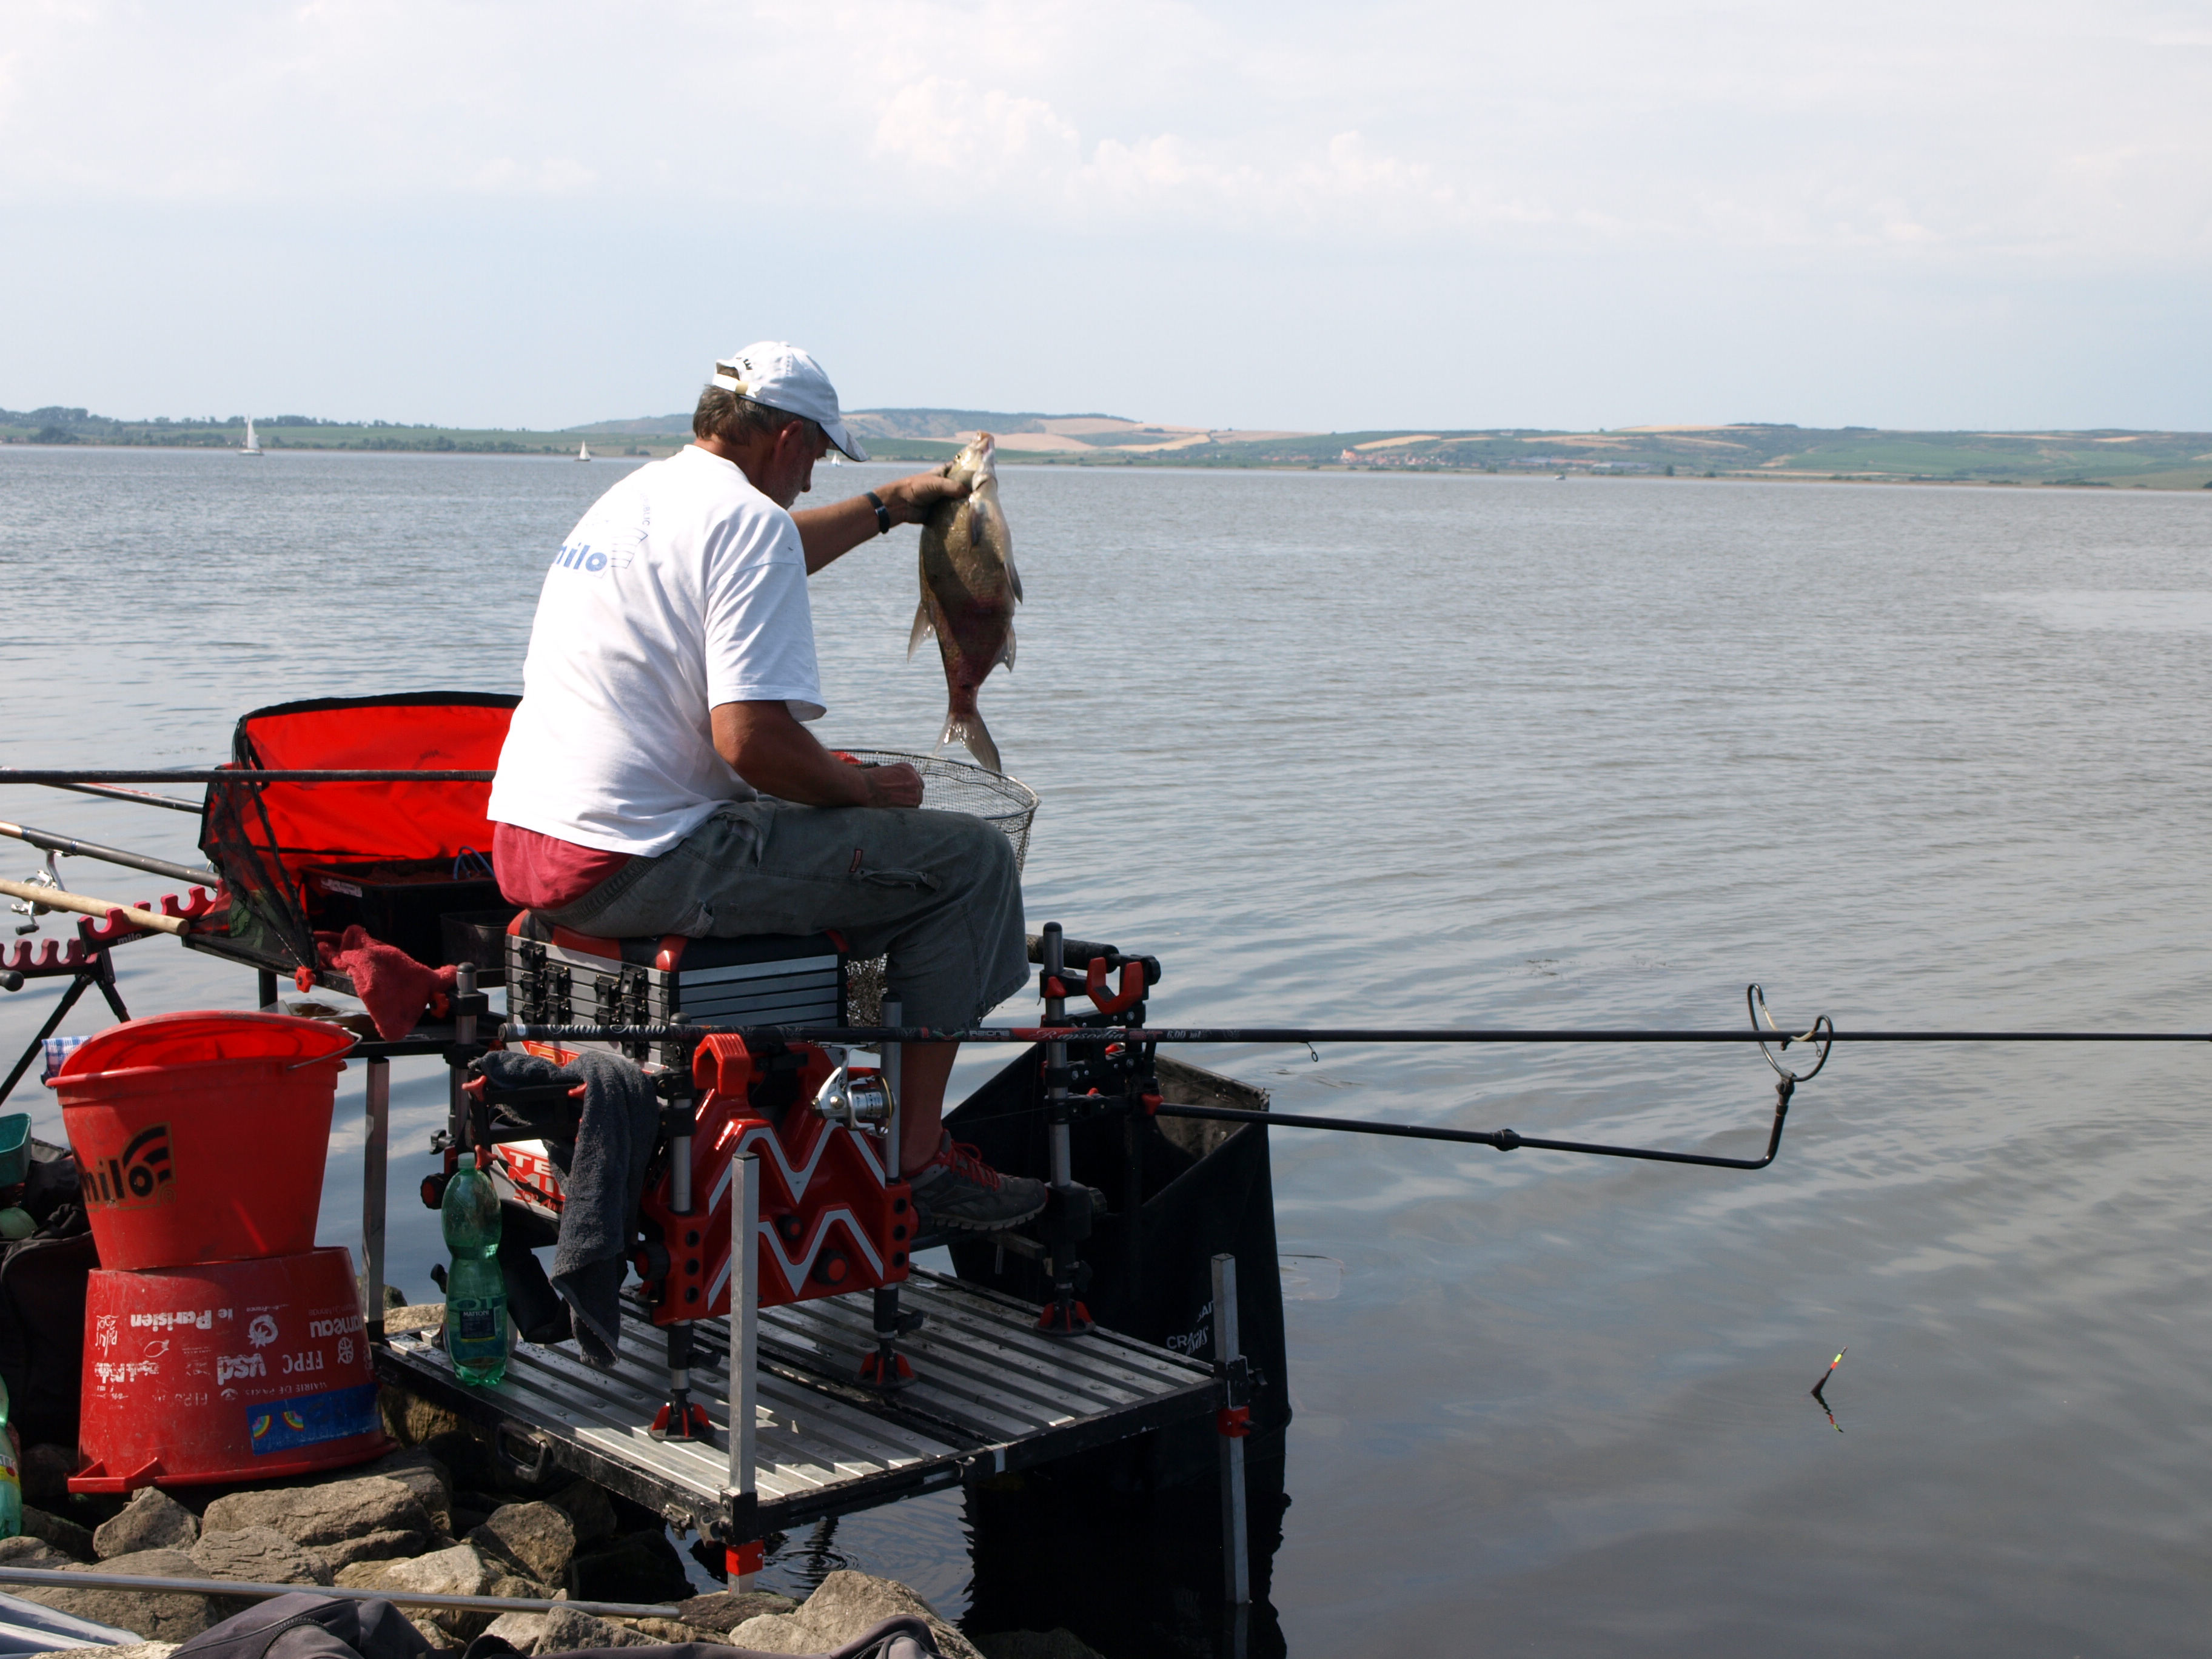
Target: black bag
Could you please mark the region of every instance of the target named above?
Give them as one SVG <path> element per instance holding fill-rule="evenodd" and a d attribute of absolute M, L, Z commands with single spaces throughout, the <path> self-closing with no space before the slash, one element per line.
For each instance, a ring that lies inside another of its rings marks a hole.
<path fill-rule="evenodd" d="M 388 1601 L 330 1598 L 303 1591 L 270 1599 L 190 1638 L 176 1650 L 202 1659 L 424 1659 L 434 1650 L 422 1633 Z"/>
<path fill-rule="evenodd" d="M 77 1169 L 73 1158 L 64 1157 L 31 1164 L 21 1206 L 42 1224 L 33 1237 L 0 1247 L 0 1376 L 9 1390 L 9 1419 L 25 1443 L 76 1446 L 80 1416 L 83 1339 L 88 1273 L 99 1266 L 96 1248 L 77 1198 Z"/>
<path fill-rule="evenodd" d="M 171 1659 L 426 1659 L 431 1653 L 456 1650 L 434 1649 L 393 1604 L 382 1599 L 343 1600 L 302 1591 L 276 1597 L 194 1636 L 178 1648 Z M 926 1622 L 910 1615 L 887 1620 L 822 1659 L 943 1659 Z M 765 1659 L 753 1650 L 703 1643 L 577 1650 L 577 1659 Z M 468 1644 L 465 1659 L 489 1659 L 516 1650 L 502 1639 L 486 1635 Z"/>
<path fill-rule="evenodd" d="M 1212 1359 L 1212 1256 L 1227 1253 L 1237 1259 L 1239 1345 L 1250 1366 L 1253 1389 L 1247 1459 L 1265 1465 L 1281 1459 L 1290 1418 L 1285 1334 L 1267 1141 L 1261 1127 L 1178 1119 L 1108 1117 L 1070 1127 L 1073 1178 L 1106 1193 L 1109 1210 L 1079 1248 L 1093 1274 L 1080 1296 L 1098 1324 L 1202 1361 Z M 974 1144 L 987 1164 L 1006 1173 L 1048 1178 L 1048 1123 L 1042 1108 L 1042 1051 L 1034 1048 L 999 1073 L 945 1119 L 956 1139 Z M 1209 1419 L 1171 1426 L 1138 1442 L 1079 1460 L 1112 1489 L 1154 1492 L 1216 1476 L 1218 1439 Z M 956 1235 L 948 1239 L 958 1277 L 1042 1305 L 1049 1292 L 1042 1264 Z M 1160 1060 L 1163 1084 L 1176 1096 L 1223 1096 L 1218 1103 L 1249 1108 L 1265 1105 L 1260 1091 L 1224 1095 L 1210 1076 Z"/>

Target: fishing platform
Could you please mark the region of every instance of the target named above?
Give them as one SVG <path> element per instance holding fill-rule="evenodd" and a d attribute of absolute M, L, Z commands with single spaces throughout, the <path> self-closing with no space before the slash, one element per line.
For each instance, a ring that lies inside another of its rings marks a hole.
<path fill-rule="evenodd" d="M 1047 1024 L 1075 1032 L 1031 1043 L 945 1118 L 955 1135 L 982 1140 L 994 1167 L 1048 1182 L 1047 1212 L 1008 1231 L 925 1237 L 898 1169 L 896 1033 L 866 1043 L 854 1022 L 897 1028 L 878 963 L 854 961 L 841 939 L 590 939 L 501 901 L 487 860 L 486 784 L 515 699 L 470 693 L 285 704 L 246 715 L 198 809 L 210 872 L 125 854 L 149 872 L 196 878 L 189 898 L 87 917 L 70 951 L 17 950 L 31 975 L 74 978 L 41 1038 L 92 988 L 126 1018 L 107 951 L 155 931 L 255 974 L 264 1012 L 323 990 L 376 1001 L 370 961 L 332 948 L 354 926 L 410 969 L 455 963 L 446 1012 L 397 1032 L 352 1015 L 364 1133 L 359 1258 L 362 1320 L 374 1376 L 454 1411 L 526 1485 L 560 1474 L 591 1479 L 714 1545 L 733 1585 L 750 1581 L 769 1535 L 915 1496 L 1157 1441 L 1144 1480 L 1219 1491 L 1224 1604 L 1249 1601 L 1244 1460 L 1254 1430 L 1277 1452 L 1289 1413 L 1265 1135 L 1253 1126 L 1177 1121 L 1177 1102 L 1265 1114 L 1265 1092 L 1158 1056 L 1139 1035 L 1158 961 L 1045 928 L 1030 942 Z M 449 1109 L 422 1198 L 432 1211 L 464 1159 L 494 1177 L 505 1232 L 540 1249 L 557 1236 L 567 1155 L 584 1137 L 580 1086 L 518 1084 L 489 1061 L 526 1055 L 564 1069 L 592 1049 L 619 1054 L 643 1069 L 656 1109 L 612 1363 L 587 1364 L 568 1328 L 532 1324 L 529 1279 L 546 1282 L 530 1250 L 501 1251 L 511 1320 L 504 1370 L 493 1382 L 465 1376 L 439 1329 L 385 1330 L 393 1062 L 436 1058 L 447 1067 Z M 996 822 L 1023 853 L 1036 798 L 1018 783 L 961 763 L 901 755 L 925 772 L 933 800 Z M 949 1246 L 953 1272 L 916 1268 L 915 1252 Z M 856 1041 L 781 1040 L 794 1026 Z M 76 842 L 49 851 L 117 853 Z M 486 992 L 505 987 L 503 1021 Z"/>

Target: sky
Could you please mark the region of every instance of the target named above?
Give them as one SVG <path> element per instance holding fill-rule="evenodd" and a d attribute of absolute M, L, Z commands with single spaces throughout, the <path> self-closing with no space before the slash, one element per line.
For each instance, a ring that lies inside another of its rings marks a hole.
<path fill-rule="evenodd" d="M 714 357 L 762 337 L 798 341 L 824 362 L 847 404 L 1111 413 L 1173 423 L 1253 428 L 1592 427 L 1739 420 L 1936 428 L 2212 427 L 2212 5 L 1995 0 L 1813 5 L 1782 0 L 1172 3 L 1170 0 L 772 1 L 325 0 L 307 4 L 0 0 L 0 408 L 76 404 L 121 417 L 253 413 L 546 428 L 688 409 Z"/>

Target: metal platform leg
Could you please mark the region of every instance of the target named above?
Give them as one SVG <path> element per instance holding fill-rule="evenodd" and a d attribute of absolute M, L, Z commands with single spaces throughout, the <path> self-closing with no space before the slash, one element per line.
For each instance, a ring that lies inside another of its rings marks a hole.
<path fill-rule="evenodd" d="M 747 1155 L 733 1160 L 731 1312 L 729 1328 L 728 1470 L 726 1504 L 729 1519 L 726 1547 L 729 1589 L 740 1591 L 751 1589 L 763 1565 L 763 1546 L 757 1521 L 756 1408 L 757 1352 L 759 1173 L 757 1159 Z"/>
<path fill-rule="evenodd" d="M 706 1441 L 711 1433 L 706 1410 L 690 1398 L 690 1366 L 693 1354 L 691 1322 L 686 1321 L 667 1327 L 668 1389 L 666 1397 L 647 1433 L 655 1440 Z M 661 1109 L 663 1127 L 668 1136 L 671 1210 L 678 1217 L 690 1216 L 693 1208 L 692 1175 L 696 1103 L 686 1089 L 667 1101 Z"/>
<path fill-rule="evenodd" d="M 1220 1455 L 1225 1600 L 1231 1608 L 1240 1613 L 1249 1604 L 1249 1565 L 1243 1442 L 1249 1431 L 1246 1363 L 1239 1352 L 1237 1314 L 1237 1264 L 1233 1255 L 1224 1254 L 1212 1256 L 1212 1331 L 1216 1371 L 1225 1382 L 1226 1403 L 1217 1417 Z"/>
<path fill-rule="evenodd" d="M 1054 1337 L 1074 1337 L 1092 1330 L 1093 1320 L 1079 1296 L 1089 1274 L 1079 1258 L 1079 1245 L 1091 1232 L 1090 1194 L 1074 1184 L 1072 1170 L 1068 1050 L 1065 1042 L 1053 1041 L 1043 1044 L 1049 1184 L 1048 1206 L 1036 1231 L 1048 1249 L 1049 1297 L 1038 1319 L 1039 1329 Z M 1066 1021 L 1064 937 L 1059 923 L 1046 923 L 1041 934 L 1045 1024 L 1059 1026 Z"/>
<path fill-rule="evenodd" d="M 369 1341 L 382 1341 L 385 1333 L 385 1266 L 387 1188 L 387 1164 L 390 1120 L 390 1061 L 378 1057 L 367 1061 L 363 1189 L 362 1210 L 362 1287 L 365 1334 Z"/>
<path fill-rule="evenodd" d="M 872 1291 L 872 1328 L 877 1346 L 862 1358 L 858 1375 L 861 1385 L 890 1393 L 906 1388 L 916 1380 L 913 1364 L 898 1351 L 898 1339 L 922 1324 L 920 1314 L 902 1315 L 898 1286 L 892 1285 Z M 890 1110 L 885 1123 L 885 1173 L 888 1182 L 898 1182 L 902 1173 L 901 1044 L 886 1042 L 879 1046 L 880 1070 L 888 1086 Z M 896 998 L 884 997 L 879 1018 L 884 1027 L 896 1028 L 903 1024 L 902 1003 Z"/>

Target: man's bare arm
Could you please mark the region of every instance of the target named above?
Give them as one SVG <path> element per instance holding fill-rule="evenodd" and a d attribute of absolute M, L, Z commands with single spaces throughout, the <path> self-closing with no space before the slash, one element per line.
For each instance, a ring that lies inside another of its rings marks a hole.
<path fill-rule="evenodd" d="M 795 511 L 791 514 L 800 535 L 807 573 L 811 575 L 854 548 L 881 533 L 875 509 L 864 495 L 824 507 Z M 892 480 L 877 489 L 894 524 L 924 522 L 939 501 L 963 497 L 969 492 L 966 482 L 956 483 L 945 475 L 949 467 Z"/>
<path fill-rule="evenodd" d="M 807 805 L 912 807 L 921 805 L 924 787 L 916 769 L 906 764 L 863 769 L 836 760 L 790 713 L 785 702 L 726 702 L 711 709 L 712 735 L 716 751 L 756 789 L 780 799 Z"/>

